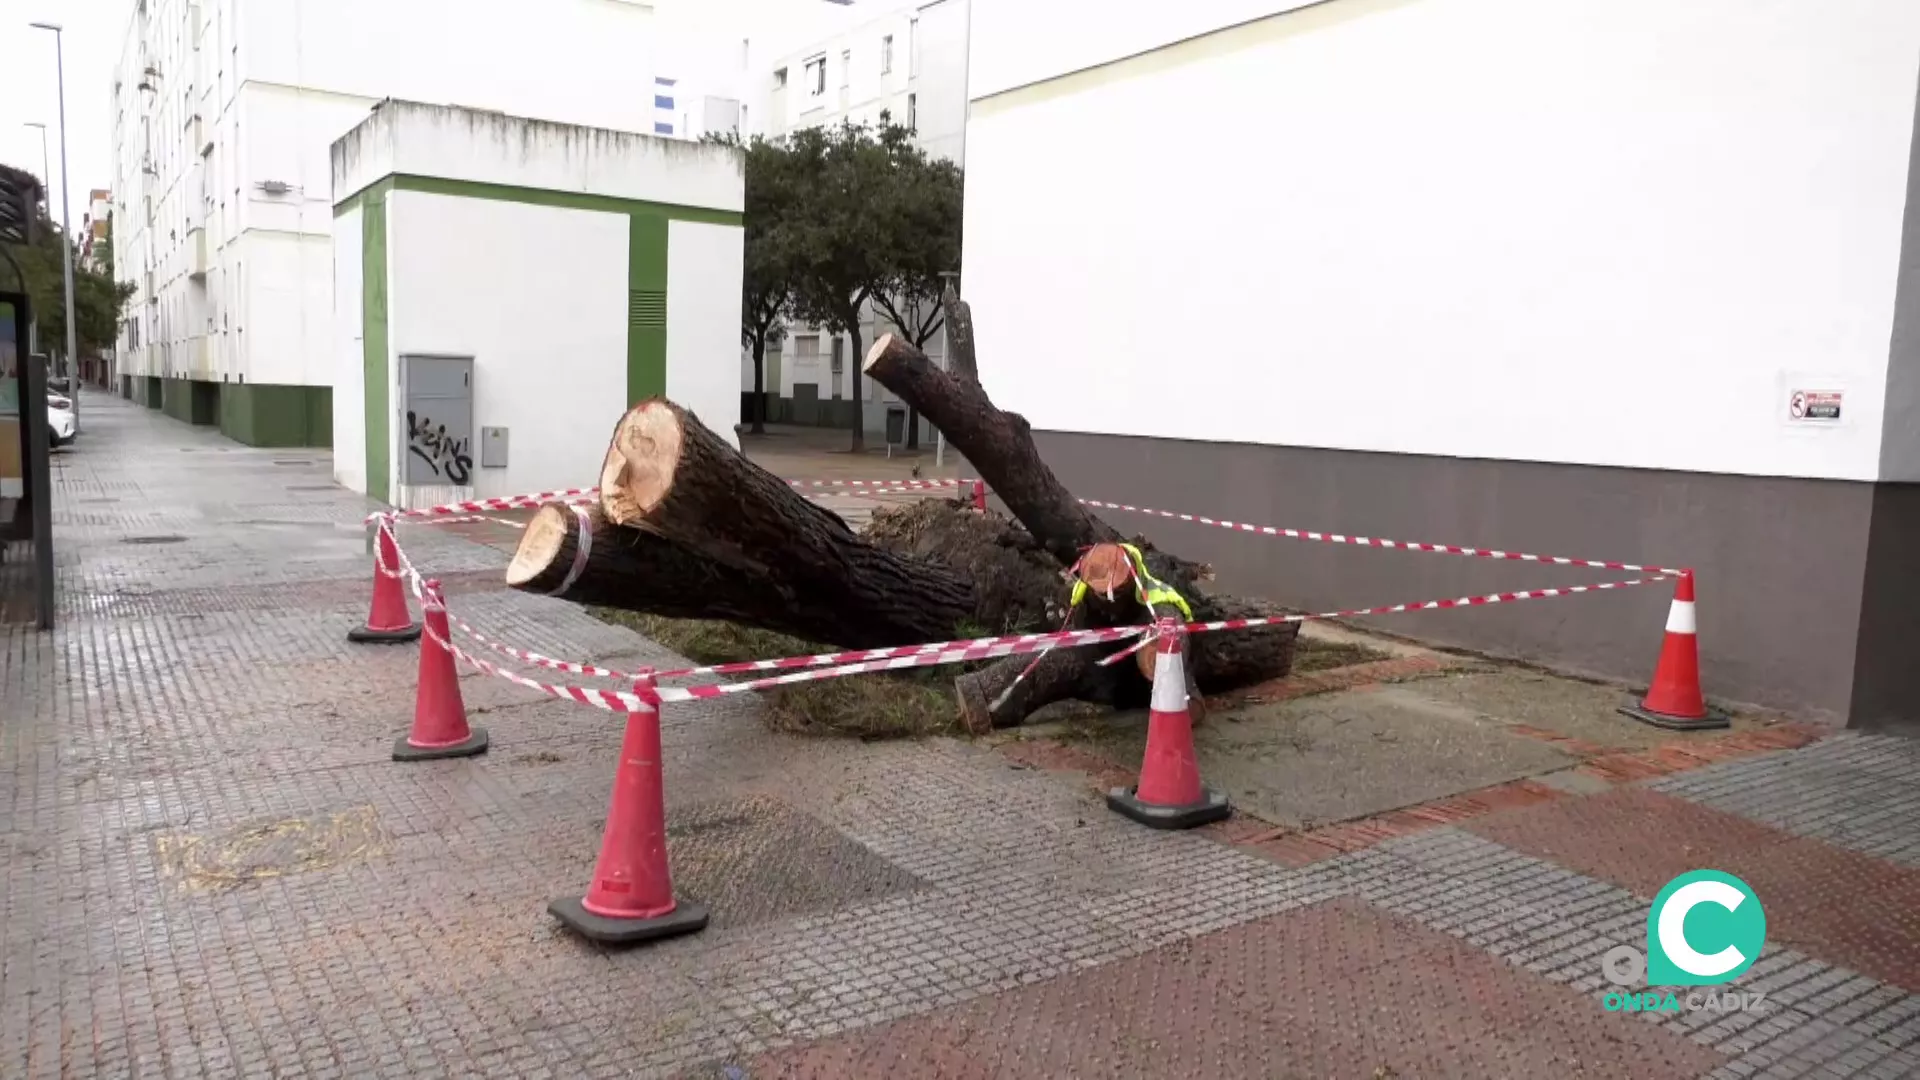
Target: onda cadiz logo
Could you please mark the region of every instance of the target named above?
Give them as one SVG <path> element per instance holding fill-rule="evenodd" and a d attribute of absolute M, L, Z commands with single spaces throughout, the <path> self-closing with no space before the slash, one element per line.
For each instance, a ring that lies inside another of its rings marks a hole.
<path fill-rule="evenodd" d="M 1646 953 L 1623 945 L 1608 952 L 1602 960 L 1604 976 L 1621 990 L 1607 994 L 1603 1004 L 1611 1011 L 1679 1011 L 1683 1005 L 1673 994 L 1631 992 L 1635 986 L 1714 986 L 1734 980 L 1757 960 L 1766 940 L 1766 918 L 1759 898 L 1746 883 L 1729 873 L 1702 869 L 1677 876 L 1657 893 L 1648 915 Z M 1727 1011 L 1757 1006 L 1760 995 L 1710 995 L 1703 1001 L 1698 993 L 1686 995 L 1686 1010 L 1705 1008 Z"/>

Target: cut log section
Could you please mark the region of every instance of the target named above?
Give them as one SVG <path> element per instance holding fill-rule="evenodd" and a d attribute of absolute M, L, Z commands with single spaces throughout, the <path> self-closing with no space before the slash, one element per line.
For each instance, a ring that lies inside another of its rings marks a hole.
<path fill-rule="evenodd" d="M 737 621 L 770 628 L 802 622 L 812 627 L 808 640 L 850 648 L 873 648 L 951 640 L 978 623 L 981 605 L 967 576 L 947 563 L 887 551 L 856 536 L 842 519 L 801 496 L 789 484 L 749 461 L 678 405 L 656 398 L 633 407 L 617 425 L 600 474 L 600 506 L 608 521 L 637 530 L 724 572 L 740 575 L 761 593 L 757 613 Z M 618 605 L 632 610 L 654 610 L 649 596 L 637 593 Z"/>
<path fill-rule="evenodd" d="M 540 508 L 529 522 L 506 572 L 506 584 L 522 591 L 552 595 L 583 604 L 641 611 L 673 618 L 721 619 L 755 625 L 812 640 L 823 625 L 815 612 L 783 610 L 769 602 L 770 586 L 765 580 L 740 573 L 654 535 L 614 524 L 599 507 L 581 508 L 551 502 Z"/>

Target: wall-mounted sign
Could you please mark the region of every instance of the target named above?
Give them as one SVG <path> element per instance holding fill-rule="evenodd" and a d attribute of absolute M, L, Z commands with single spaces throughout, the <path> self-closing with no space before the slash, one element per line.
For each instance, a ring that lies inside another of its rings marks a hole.
<path fill-rule="evenodd" d="M 1843 391 L 1834 390 L 1792 389 L 1788 399 L 1788 419 L 1797 423 L 1838 423 L 1842 418 Z"/>

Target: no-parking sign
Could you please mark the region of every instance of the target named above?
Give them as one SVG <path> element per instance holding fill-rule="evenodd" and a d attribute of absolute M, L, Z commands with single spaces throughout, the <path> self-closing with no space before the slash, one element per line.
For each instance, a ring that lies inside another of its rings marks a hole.
<path fill-rule="evenodd" d="M 1795 422 L 1808 423 L 1838 423 L 1842 417 L 1843 391 L 1833 390 L 1793 389 L 1790 393 L 1788 403 L 1788 419 Z"/>

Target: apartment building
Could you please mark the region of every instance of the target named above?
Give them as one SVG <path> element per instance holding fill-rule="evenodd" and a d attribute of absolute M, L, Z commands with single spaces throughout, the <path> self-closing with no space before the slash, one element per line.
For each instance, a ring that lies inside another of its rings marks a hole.
<path fill-rule="evenodd" d="M 80 236 L 82 265 L 95 270 L 101 269 L 102 245 L 110 242 L 111 228 L 111 192 L 103 189 L 92 189 L 89 194 L 88 208 L 83 218 Z"/>
<path fill-rule="evenodd" d="M 332 212 L 329 147 L 383 99 L 394 97 L 631 132 L 654 131 L 657 39 L 654 4 L 631 0 L 472 0 L 457 6 L 421 0 L 136 0 L 113 84 L 115 273 L 135 286 L 118 342 L 120 392 L 193 423 L 217 424 L 231 437 L 253 445 L 320 445 L 331 438 Z"/>
<path fill-rule="evenodd" d="M 878 124 L 883 115 L 915 129 L 915 141 L 927 154 L 963 163 L 967 109 L 968 0 L 935 0 L 902 7 L 776 58 L 762 77 L 757 100 L 748 102 L 745 130 L 775 139 L 795 130 L 842 123 Z M 870 437 L 884 435 L 885 406 L 894 396 L 861 374 L 849 337 L 798 324 L 767 354 L 765 378 L 769 420 L 839 428 L 850 425 L 856 383 L 865 403 L 861 417 Z M 892 327 L 869 305 L 861 339 L 869 343 Z M 750 407 L 753 378 L 752 355 L 742 355 L 743 419 Z M 929 354 L 939 360 L 944 354 L 944 335 L 928 343 Z"/>

